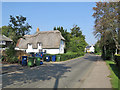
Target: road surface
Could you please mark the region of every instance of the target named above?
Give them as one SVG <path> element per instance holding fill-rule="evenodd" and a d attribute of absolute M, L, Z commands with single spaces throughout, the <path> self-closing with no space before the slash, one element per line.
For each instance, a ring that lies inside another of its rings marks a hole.
<path fill-rule="evenodd" d="M 80 88 L 82 85 L 84 81 L 90 73 L 92 69 L 93 69 L 98 58 L 98 56 L 87 54 L 83 57 L 82 57 L 72 60 L 62 62 L 58 63 L 47 63 L 47 64 L 35 67 L 29 68 L 22 70 L 17 71 L 14 73 L 3 74 L 2 79 L 2 87 L 5 88 Z"/>

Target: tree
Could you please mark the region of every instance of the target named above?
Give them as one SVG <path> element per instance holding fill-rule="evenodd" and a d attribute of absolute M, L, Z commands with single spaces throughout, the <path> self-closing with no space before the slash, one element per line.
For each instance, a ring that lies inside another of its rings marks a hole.
<path fill-rule="evenodd" d="M 71 36 L 72 36 L 70 40 L 70 50 L 74 52 L 84 52 L 86 46 L 88 45 L 85 40 L 85 36 L 83 34 L 82 36 L 82 31 L 79 29 L 81 28 L 76 25 L 75 24 L 71 30 Z"/>
<path fill-rule="evenodd" d="M 7 63 L 8 62 L 13 63 L 17 62 L 16 51 L 15 52 L 15 47 L 17 43 L 18 39 L 22 38 L 25 34 L 29 34 L 30 30 L 30 28 L 33 28 L 27 23 L 26 22 L 26 17 L 20 16 L 16 16 L 14 17 L 10 15 L 10 21 L 8 26 L 3 26 L 2 29 L 2 34 L 6 35 L 7 36 L 13 40 L 13 42 L 10 46 L 9 44 L 9 48 L 5 50 L 6 56 Z"/>
<path fill-rule="evenodd" d="M 82 31 L 79 29 L 81 28 L 76 25 L 74 25 L 73 28 L 72 28 L 70 33 L 68 32 L 66 31 L 68 30 L 63 29 L 63 27 L 58 26 L 60 27 L 54 27 L 54 30 L 59 30 L 64 38 L 65 38 L 65 42 L 66 46 L 65 50 L 75 52 L 80 52 L 78 53 L 83 52 L 84 52 L 84 50 L 86 46 L 87 45 L 88 45 L 85 40 L 85 36 L 83 34 L 82 36 Z"/>
<path fill-rule="evenodd" d="M 100 41 L 101 40 L 98 40 L 95 45 L 95 53 L 100 53 L 101 52 Z"/>
<path fill-rule="evenodd" d="M 87 44 L 84 39 L 85 38 L 76 37 L 74 37 L 70 39 L 70 50 L 73 52 L 80 52 L 78 53 L 84 52 L 85 48 Z"/>
<path fill-rule="evenodd" d="M 73 28 L 71 30 L 71 35 L 74 37 L 78 37 L 82 35 L 82 31 L 79 29 L 81 28 L 76 25 L 73 25 Z"/>
<path fill-rule="evenodd" d="M 94 11 L 93 16 L 96 20 L 95 21 L 95 29 L 94 34 L 96 37 L 100 37 L 101 39 L 101 44 L 104 57 L 105 56 L 107 55 L 108 48 L 114 50 L 113 46 L 114 47 L 115 45 L 117 49 L 120 49 L 119 47 L 118 40 L 119 42 L 118 37 L 118 31 L 119 33 L 118 26 L 119 26 L 118 23 L 118 3 L 114 2 L 97 2 L 96 5 L 96 7 L 93 7 L 93 9 L 95 12 Z"/>
<path fill-rule="evenodd" d="M 10 33 L 9 36 L 13 41 L 13 47 L 15 47 L 18 40 L 18 39 L 22 38 L 25 34 L 29 34 L 30 30 L 32 27 L 27 23 L 26 22 L 26 17 L 20 16 L 16 16 L 14 17 L 10 15 L 10 21 L 8 26 L 10 27 L 10 31 L 9 29 Z"/>
<path fill-rule="evenodd" d="M 65 46 L 65 51 L 69 50 L 70 35 L 71 35 L 68 31 L 67 33 L 67 29 L 65 29 L 61 26 L 62 27 L 58 26 L 60 27 L 54 27 L 53 31 L 54 30 L 59 30 L 64 38 L 65 38 L 65 44 L 66 48 Z"/>
<path fill-rule="evenodd" d="M 0 29 L 0 33 L 8 37 L 10 36 L 10 31 L 11 31 L 9 26 L 2 26 Z"/>

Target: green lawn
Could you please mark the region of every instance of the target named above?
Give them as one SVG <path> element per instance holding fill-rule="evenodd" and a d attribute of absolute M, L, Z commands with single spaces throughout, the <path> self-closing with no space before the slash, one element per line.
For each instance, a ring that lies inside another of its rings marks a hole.
<path fill-rule="evenodd" d="M 115 64 L 114 61 L 109 61 L 107 60 L 106 62 L 111 72 L 111 75 L 109 76 L 111 79 L 111 83 L 113 88 L 118 88 L 119 86 L 119 90 L 120 90 L 120 86 L 119 73 L 118 68 Z"/>

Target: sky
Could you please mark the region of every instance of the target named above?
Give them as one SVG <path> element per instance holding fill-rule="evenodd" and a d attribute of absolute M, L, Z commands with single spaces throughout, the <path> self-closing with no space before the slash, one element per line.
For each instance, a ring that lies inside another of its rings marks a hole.
<path fill-rule="evenodd" d="M 10 15 L 14 16 L 19 15 L 21 15 L 27 18 L 27 21 L 32 27 L 30 34 L 34 34 L 36 31 L 37 27 L 39 27 L 40 31 L 49 31 L 54 29 L 52 28 L 59 26 L 63 26 L 64 29 L 67 29 L 68 32 L 70 32 L 70 30 L 73 26 L 74 25 L 78 25 L 82 31 L 83 33 L 84 36 L 85 34 L 86 42 L 90 45 L 95 44 L 97 40 L 93 34 L 94 28 L 94 23 L 95 19 L 92 16 L 92 15 L 94 12 L 92 8 L 95 7 L 96 3 L 94 2 L 2 2 L 2 26 L 7 25 L 8 25 L 9 21 L 9 19 Z"/>

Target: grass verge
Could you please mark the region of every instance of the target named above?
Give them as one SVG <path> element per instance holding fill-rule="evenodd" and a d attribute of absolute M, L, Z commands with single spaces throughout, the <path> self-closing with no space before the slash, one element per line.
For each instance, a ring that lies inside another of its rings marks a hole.
<path fill-rule="evenodd" d="M 106 60 L 107 65 L 110 70 L 111 73 L 109 77 L 112 79 L 110 80 L 112 85 L 112 88 L 118 88 L 118 90 L 120 90 L 120 88 L 119 83 L 120 85 L 119 74 L 118 67 L 116 66 L 114 61 Z"/>
<path fill-rule="evenodd" d="M 95 55 L 102 55 L 100 51 L 99 53 L 95 53 Z"/>

